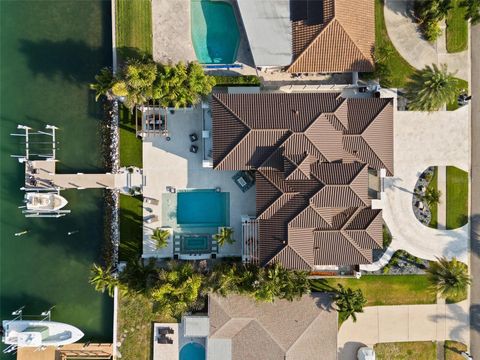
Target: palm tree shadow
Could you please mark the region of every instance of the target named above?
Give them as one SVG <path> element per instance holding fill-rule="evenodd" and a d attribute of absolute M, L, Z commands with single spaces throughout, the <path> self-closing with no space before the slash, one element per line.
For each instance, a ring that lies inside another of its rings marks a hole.
<path fill-rule="evenodd" d="M 60 77 L 65 80 L 83 87 L 87 83 L 92 82 L 96 73 L 98 72 L 98 64 L 101 63 L 105 64 L 109 63 L 109 53 L 105 47 L 92 47 L 83 41 L 68 39 L 64 41 L 54 41 L 46 39 L 38 41 L 32 41 L 28 39 L 21 39 L 19 49 L 26 57 L 29 68 L 36 76 L 42 75 L 50 79 Z"/>

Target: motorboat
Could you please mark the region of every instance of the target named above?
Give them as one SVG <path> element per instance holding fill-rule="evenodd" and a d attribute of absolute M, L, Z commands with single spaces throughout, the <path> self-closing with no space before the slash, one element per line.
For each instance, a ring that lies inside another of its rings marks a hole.
<path fill-rule="evenodd" d="M 68 201 L 57 193 L 55 192 L 49 192 L 45 193 L 37 192 L 27 192 L 25 195 L 25 200 L 27 209 L 37 211 L 44 211 L 49 212 L 58 210 L 62 208 L 67 205 Z"/>
<path fill-rule="evenodd" d="M 65 345 L 78 342 L 85 334 L 77 328 L 68 324 L 57 322 L 44 320 L 40 321 L 22 320 L 4 320 L 2 323 L 2 341 L 7 345 L 15 347 L 32 347 L 55 346 Z"/>

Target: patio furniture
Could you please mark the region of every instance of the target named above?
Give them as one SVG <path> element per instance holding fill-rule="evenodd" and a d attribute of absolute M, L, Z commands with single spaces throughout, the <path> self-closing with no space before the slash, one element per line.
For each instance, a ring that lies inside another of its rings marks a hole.
<path fill-rule="evenodd" d="M 159 328 L 158 331 L 159 334 L 164 335 L 165 335 L 169 333 L 167 328 Z"/>
<path fill-rule="evenodd" d="M 190 148 L 190 152 L 193 153 L 197 153 L 198 151 L 198 146 L 194 145 L 191 145 Z"/>
<path fill-rule="evenodd" d="M 174 334 L 174 330 L 172 328 L 168 328 L 168 330 L 167 328 L 168 334 Z"/>
<path fill-rule="evenodd" d="M 244 171 L 238 171 L 232 178 L 239 188 L 240 188 L 242 192 L 246 192 L 247 191 L 253 186 L 255 182 L 255 178 L 254 177 L 250 172 Z"/>
<path fill-rule="evenodd" d="M 159 203 L 160 202 L 156 199 L 148 197 L 144 197 L 144 203 L 154 205 L 158 205 Z"/>
<path fill-rule="evenodd" d="M 176 193 L 176 188 L 172 186 L 167 186 L 166 189 L 166 191 L 172 193 Z"/>
<path fill-rule="evenodd" d="M 148 224 L 155 222 L 159 220 L 157 215 L 149 215 L 145 217 L 144 218 L 144 222 Z"/>
<path fill-rule="evenodd" d="M 198 139 L 198 135 L 195 133 L 193 133 L 189 135 L 190 141 L 193 142 L 197 141 Z"/>

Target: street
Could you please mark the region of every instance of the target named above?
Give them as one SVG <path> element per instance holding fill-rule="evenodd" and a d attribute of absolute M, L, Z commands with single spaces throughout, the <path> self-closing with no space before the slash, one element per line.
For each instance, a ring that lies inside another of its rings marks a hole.
<path fill-rule="evenodd" d="M 471 130 L 472 162 L 472 166 L 471 173 L 472 177 L 471 190 L 471 260 L 470 264 L 473 281 L 471 288 L 470 323 L 470 341 L 471 347 L 470 352 L 474 359 L 480 359 L 480 196 L 479 198 L 480 190 L 480 25 L 472 26 L 471 39 L 471 87 L 472 101 L 471 108 L 472 114 L 471 118 L 472 126 Z"/>

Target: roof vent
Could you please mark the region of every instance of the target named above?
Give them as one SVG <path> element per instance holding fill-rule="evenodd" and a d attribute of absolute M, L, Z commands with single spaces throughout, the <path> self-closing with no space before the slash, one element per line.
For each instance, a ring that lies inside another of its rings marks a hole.
<path fill-rule="evenodd" d="M 299 110 L 298 109 L 294 109 L 292 110 L 295 115 L 299 115 Z"/>
<path fill-rule="evenodd" d="M 358 152 L 357 150 L 353 150 L 352 153 L 356 155 Z"/>

